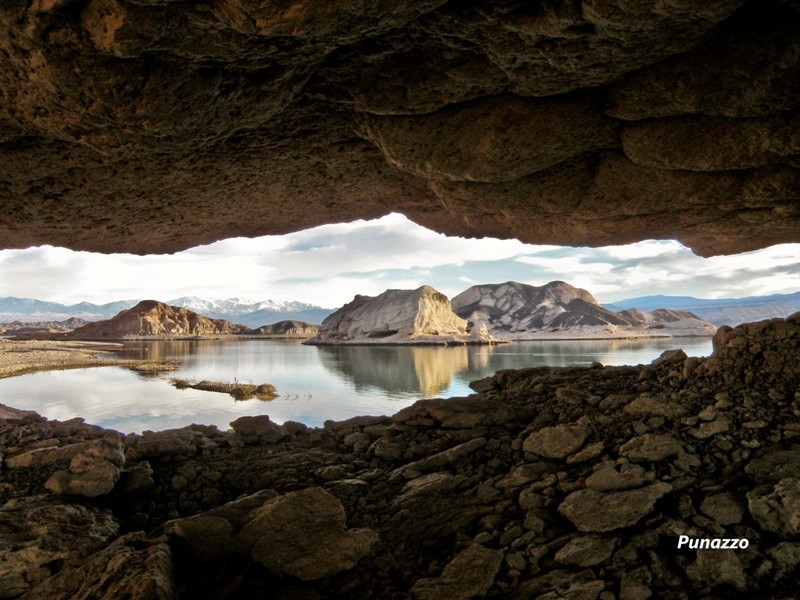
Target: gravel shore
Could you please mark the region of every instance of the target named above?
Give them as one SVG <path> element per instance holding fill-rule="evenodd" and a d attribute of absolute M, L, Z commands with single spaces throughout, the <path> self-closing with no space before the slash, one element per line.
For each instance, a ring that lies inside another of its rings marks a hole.
<path fill-rule="evenodd" d="M 93 367 L 98 366 L 123 366 L 137 369 L 158 370 L 171 370 L 170 365 L 153 361 L 113 358 L 112 353 L 121 349 L 123 344 L 102 342 L 70 341 L 20 340 L 0 339 L 0 378 L 9 377 L 38 371 Z"/>

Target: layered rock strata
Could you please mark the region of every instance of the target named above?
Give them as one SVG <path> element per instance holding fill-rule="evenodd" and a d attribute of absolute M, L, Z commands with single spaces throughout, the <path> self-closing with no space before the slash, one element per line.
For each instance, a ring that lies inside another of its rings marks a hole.
<path fill-rule="evenodd" d="M 278 426 L 265 416 L 237 420 L 227 433 L 203 425 L 123 437 L 76 420 L 58 422 L 6 407 L 1 413 L 2 464 L 0 494 L 0 561 L 7 567 L 0 579 L 0 597 L 65 600 L 83 595 L 99 598 L 290 597 L 327 598 L 590 598 L 793 598 L 800 566 L 796 513 L 800 500 L 800 365 L 800 314 L 789 318 L 722 329 L 714 340 L 714 354 L 703 360 L 672 350 L 649 365 L 630 367 L 550 368 L 505 371 L 472 384 L 477 393 L 467 398 L 420 401 L 391 417 L 358 417 L 312 429 L 291 421 Z M 90 448 L 115 448 L 119 443 L 125 456 L 112 491 L 95 497 L 78 489 L 48 489 L 47 482 Z M 682 535 L 694 540 L 747 539 L 747 548 L 713 550 L 677 545 Z"/>
<path fill-rule="evenodd" d="M 576 246 L 626 243 L 648 238 L 677 238 L 701 254 L 732 253 L 800 239 L 798 147 L 800 12 L 794 0 L 727 0 L 632 3 L 620 0 L 455 2 L 420 0 L 388 5 L 369 3 L 332 4 L 326 0 L 274 4 L 228 0 L 202 3 L 143 0 L 15 0 L 0 6 L 0 246 L 18 248 L 46 244 L 104 252 L 166 253 L 228 237 L 286 233 L 326 223 L 372 218 L 397 210 L 430 229 L 461 236 L 491 236 Z"/>
<path fill-rule="evenodd" d="M 560 338 L 616 338 L 639 337 L 712 336 L 717 328 L 689 312 L 660 309 L 649 312 L 633 309 L 616 312 L 603 308 L 589 292 L 561 281 L 554 281 L 539 287 L 511 281 L 501 284 L 482 284 L 473 286 L 452 299 L 451 304 L 454 312 L 469 322 L 472 328 L 484 326 L 488 334 L 498 339 L 512 340 Z"/>

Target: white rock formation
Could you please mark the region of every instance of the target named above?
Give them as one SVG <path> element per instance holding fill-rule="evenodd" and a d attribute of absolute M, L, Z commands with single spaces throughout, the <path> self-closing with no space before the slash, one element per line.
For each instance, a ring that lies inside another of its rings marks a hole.
<path fill-rule="evenodd" d="M 376 297 L 358 295 L 350 302 L 326 318 L 320 327 L 318 335 L 308 342 L 314 344 L 339 343 L 439 343 L 477 341 L 468 335 L 466 321 L 453 313 L 448 297 L 427 285 L 414 290 L 388 290 Z"/>

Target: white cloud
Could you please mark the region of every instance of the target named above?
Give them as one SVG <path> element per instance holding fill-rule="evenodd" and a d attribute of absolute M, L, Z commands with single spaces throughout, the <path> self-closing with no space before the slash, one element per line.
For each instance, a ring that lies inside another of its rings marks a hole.
<path fill-rule="evenodd" d="M 604 302 L 656 293 L 708 297 L 741 296 L 800 290 L 800 244 L 786 244 L 740 255 L 705 259 L 695 256 L 678 242 L 650 240 L 631 245 L 600 248 L 571 248 L 527 245 L 515 240 L 471 239 L 444 236 L 418 226 L 400 215 L 389 215 L 381 219 L 323 226 L 283 236 L 266 236 L 254 239 L 232 238 L 168 256 L 103 255 L 50 247 L 0 251 L 0 296 L 19 296 L 66 302 L 148 298 L 167 300 L 188 294 L 222 299 L 235 296 L 259 299 L 300 300 L 328 307 L 340 306 L 357 294 L 376 295 L 388 288 L 414 288 L 427 283 L 452 296 L 473 284 L 514 280 L 538 285 L 558 279 L 586 289 Z"/>

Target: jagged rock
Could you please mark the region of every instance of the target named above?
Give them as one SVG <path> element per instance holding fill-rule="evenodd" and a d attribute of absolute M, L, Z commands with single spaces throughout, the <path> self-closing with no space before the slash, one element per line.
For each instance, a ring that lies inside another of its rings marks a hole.
<path fill-rule="evenodd" d="M 746 589 L 746 578 L 739 557 L 734 550 L 712 550 L 702 549 L 697 551 L 697 560 L 686 568 L 686 574 L 692 581 L 702 585 L 708 585 L 729 584 L 741 592 Z"/>
<path fill-rule="evenodd" d="M 92 598 L 98 600 L 116 600 L 123 598 L 134 600 L 171 600 L 175 598 L 173 578 L 174 569 L 171 550 L 164 540 L 152 540 L 139 531 L 116 538 L 109 546 L 86 558 L 84 562 L 66 568 L 35 587 L 25 595 L 26 600 L 70 600 L 76 598 Z"/>
<path fill-rule="evenodd" d="M 645 396 L 640 396 L 627 404 L 623 410 L 627 413 L 634 416 L 661 416 L 669 418 L 675 418 L 686 414 L 686 409 L 678 404 Z"/>
<path fill-rule="evenodd" d="M 789 542 L 782 542 L 766 551 L 767 553 L 774 562 L 778 572 L 777 579 L 783 578 L 792 573 L 800 564 L 800 544 Z"/>
<path fill-rule="evenodd" d="M 782 479 L 770 489 L 757 489 L 747 494 L 749 512 L 762 528 L 786 537 L 795 537 L 800 536 L 800 479 L 794 478 Z"/>
<path fill-rule="evenodd" d="M 371 552 L 378 540 L 377 533 L 368 529 L 347 530 L 345 513 L 340 501 L 320 488 L 308 488 L 281 496 L 268 492 L 241 499 L 212 511 L 172 523 L 169 529 L 177 537 L 184 539 L 194 554 L 202 560 L 209 561 L 231 554 L 248 554 L 275 575 L 286 575 L 305 581 L 320 579 L 352 568 L 362 558 Z"/>
<path fill-rule="evenodd" d="M 473 324 L 482 323 L 486 325 L 491 336 L 500 339 L 526 339 L 588 337 L 601 337 L 666 336 L 672 333 L 683 335 L 712 335 L 717 329 L 692 314 L 661 310 L 650 313 L 638 310 L 628 310 L 616 313 L 602 307 L 588 291 L 574 287 L 562 281 L 554 281 L 540 287 L 510 281 L 502 284 L 485 284 L 473 286 L 452 299 L 451 304 L 455 313 Z"/>
<path fill-rule="evenodd" d="M 767 450 L 759 456 L 753 459 L 746 465 L 745 472 L 753 477 L 760 483 L 769 482 L 776 482 L 782 479 L 795 476 L 800 472 L 800 448 L 793 447 L 788 449 L 772 448 Z"/>
<path fill-rule="evenodd" d="M 120 477 L 120 472 L 125 460 L 121 441 L 118 435 L 110 434 L 101 440 L 93 443 L 72 458 L 68 470 L 60 470 L 55 472 L 45 484 L 46 488 L 54 493 L 62 495 L 79 495 L 92 498 L 110 493 Z"/>
<path fill-rule="evenodd" d="M 491 586 L 503 560 L 503 556 L 500 551 L 487 548 L 479 544 L 472 544 L 455 556 L 446 566 L 440 577 L 419 579 L 411 588 L 410 593 L 415 600 L 464 600 L 485 594 Z"/>
<path fill-rule="evenodd" d="M 698 427 L 690 430 L 689 434 L 698 439 L 705 439 L 719 434 L 728 431 L 729 427 L 729 420 L 723 417 L 710 422 L 701 423 Z"/>
<path fill-rule="evenodd" d="M 91 555 L 106 546 L 118 533 L 119 524 L 110 511 L 77 504 L 72 504 L 47 496 L 33 496 L 25 498 L 12 500 L 0 507 L 0 562 L 3 566 L 0 576 L 0 598 L 15 598 L 41 583 L 53 574 L 52 569 L 58 570 L 60 565 L 78 567 Z"/>
<path fill-rule="evenodd" d="M 356 296 L 353 301 L 339 309 L 324 320 L 319 329 L 319 334 L 307 343 L 315 344 L 336 343 L 380 343 L 454 341 L 467 341 L 467 323 L 452 312 L 448 298 L 428 285 L 414 290 L 388 290 L 376 297 Z"/>
<path fill-rule="evenodd" d="M 586 487 L 593 490 L 604 492 L 617 491 L 631 489 L 640 487 L 648 481 L 645 470 L 640 466 L 625 462 L 617 465 L 611 462 L 606 462 L 596 466 L 594 471 L 586 480 Z"/>
<path fill-rule="evenodd" d="M 523 444 L 523 450 L 550 459 L 562 460 L 581 449 L 590 433 L 589 427 L 582 423 L 578 423 L 571 425 L 559 425 L 543 428 L 527 437 Z"/>
<path fill-rule="evenodd" d="M 639 489 L 611 492 L 600 492 L 590 489 L 579 490 L 568 495 L 558 507 L 558 512 L 572 522 L 582 532 L 605 532 L 633 525 L 653 510 L 656 501 L 673 489 L 669 483 L 659 482 Z"/>
<path fill-rule="evenodd" d="M 251 545 L 250 555 L 272 572 L 279 575 L 288 575 L 304 581 L 319 579 L 350 569 L 362 558 L 370 553 L 378 541 L 378 535 L 370 529 L 347 530 L 344 508 L 337 499 L 320 488 L 309 488 L 278 497 L 266 504 L 255 512 L 252 519 L 240 531 L 238 538 Z"/>
<path fill-rule="evenodd" d="M 619 450 L 619 454 L 631 460 L 643 460 L 652 462 L 656 462 L 664 460 L 668 458 L 678 456 L 683 453 L 683 449 L 680 443 L 670 436 L 666 435 L 651 434 L 647 433 L 633 438 L 624 444 Z"/>
<path fill-rule="evenodd" d="M 194 455 L 198 448 L 197 443 L 198 437 L 203 437 L 197 432 L 193 431 L 189 428 L 182 428 L 155 432 L 145 432 L 140 436 L 127 436 L 125 442 L 126 449 L 125 458 L 127 463 L 134 463 L 144 460 L 161 460 Z"/>
<path fill-rule="evenodd" d="M 611 538 L 596 536 L 579 536 L 571 540 L 558 551 L 555 555 L 555 560 L 561 564 L 588 567 L 600 564 L 610 557 L 614 550 L 616 545 L 616 538 Z"/>
<path fill-rule="evenodd" d="M 177 335 L 186 336 L 243 333 L 248 328 L 220 319 L 211 319 L 184 308 L 172 306 L 153 300 L 144 300 L 131 308 L 123 311 L 111 319 L 90 323 L 73 331 L 69 336 L 75 339 L 112 339 L 129 337 Z"/>
<path fill-rule="evenodd" d="M 231 428 L 240 435 L 257 437 L 262 440 L 268 443 L 274 443 L 284 438 L 288 435 L 284 427 L 271 421 L 268 415 L 260 415 L 256 416 L 243 416 L 230 423 Z"/>
<path fill-rule="evenodd" d="M 391 419 L 396 423 L 412 423 L 419 418 L 429 418 L 445 428 L 462 429 L 467 429 L 482 425 L 493 425 L 502 424 L 513 418 L 514 414 L 512 410 L 502 402 L 480 398 L 454 398 L 452 399 L 440 399 L 420 400 L 408 407 L 397 412 Z"/>
<path fill-rule="evenodd" d="M 5 467 L 12 469 L 21 468 L 31 468 L 58 464 L 63 463 L 68 463 L 76 456 L 85 451 L 95 443 L 93 442 L 80 442 L 61 446 L 39 448 L 7 457 L 4 462 Z"/>
<path fill-rule="evenodd" d="M 393 472 L 390 477 L 401 476 L 410 479 L 417 477 L 421 474 L 431 471 L 438 470 L 475 451 L 484 447 L 488 441 L 482 437 L 473 439 L 438 453 L 432 455 L 414 462 L 408 463 Z"/>

